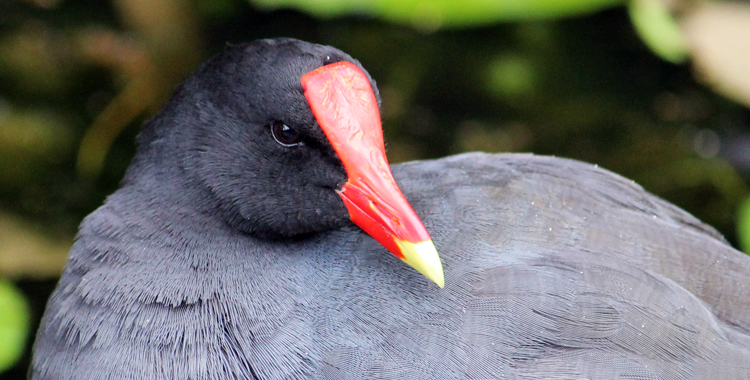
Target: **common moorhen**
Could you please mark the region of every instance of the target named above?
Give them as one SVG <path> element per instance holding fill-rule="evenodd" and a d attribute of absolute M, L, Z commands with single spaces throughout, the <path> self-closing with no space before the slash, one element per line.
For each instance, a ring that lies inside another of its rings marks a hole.
<path fill-rule="evenodd" d="M 83 221 L 63 275 L 49 303 L 34 345 L 31 379 L 451 379 L 750 379 L 750 258 L 732 248 L 714 229 L 625 179 L 593 165 L 566 159 L 520 154 L 469 154 L 397 165 L 390 170 L 385 158 L 375 83 L 356 60 L 336 49 L 291 39 L 274 39 L 230 46 L 191 75 L 139 136 L 139 147 L 119 190 Z"/>

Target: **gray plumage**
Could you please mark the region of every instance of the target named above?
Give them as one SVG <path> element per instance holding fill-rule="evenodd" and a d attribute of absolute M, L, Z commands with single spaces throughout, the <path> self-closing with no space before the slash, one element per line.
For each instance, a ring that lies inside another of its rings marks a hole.
<path fill-rule="evenodd" d="M 248 378 L 410 379 L 491 378 L 522 379 L 750 379 L 750 259 L 730 247 L 713 229 L 619 176 L 593 166 L 569 160 L 528 155 L 467 154 L 448 158 L 393 166 L 396 179 L 432 235 L 445 265 L 446 289 L 439 289 L 361 232 L 336 231 L 279 249 L 250 243 L 228 230 L 165 246 L 149 244 L 165 229 L 145 224 L 137 210 L 117 202 L 119 193 L 85 222 L 59 290 L 53 299 L 35 348 L 36 379 L 225 379 Z M 212 260 L 191 264 L 183 249 L 215 249 Z"/>
<path fill-rule="evenodd" d="M 50 301 L 36 340 L 30 378 L 35 380 L 140 379 L 577 379 L 750 379 L 750 258 L 730 247 L 714 229 L 625 179 L 595 166 L 565 159 L 516 154 L 495 155 L 475 153 L 392 166 L 396 180 L 432 236 L 445 268 L 445 289 L 438 288 L 354 226 L 346 225 L 294 239 L 260 239 L 238 231 L 211 212 L 211 203 L 179 166 L 155 164 L 144 157 L 167 159 L 181 149 L 155 149 L 165 138 L 151 138 L 153 152 L 137 157 L 122 187 L 84 221 L 60 283 Z"/>

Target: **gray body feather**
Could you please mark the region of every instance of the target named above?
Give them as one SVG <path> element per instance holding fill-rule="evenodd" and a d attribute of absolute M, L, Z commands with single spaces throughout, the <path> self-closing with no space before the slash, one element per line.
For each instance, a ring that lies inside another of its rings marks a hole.
<path fill-rule="evenodd" d="M 349 227 L 283 243 L 256 239 L 234 231 L 214 216 L 202 213 L 186 201 L 160 206 L 159 195 L 189 192 L 177 182 L 163 182 L 156 176 L 128 183 L 83 222 L 64 274 L 50 302 L 37 338 L 31 376 L 33 380 L 150 379 L 649 379 L 750 379 L 750 258 L 732 248 L 712 228 L 621 177 L 590 165 L 565 159 L 513 154 L 468 154 L 393 166 L 396 180 L 432 236 L 444 265 L 447 285 L 441 290 L 360 231 Z"/>

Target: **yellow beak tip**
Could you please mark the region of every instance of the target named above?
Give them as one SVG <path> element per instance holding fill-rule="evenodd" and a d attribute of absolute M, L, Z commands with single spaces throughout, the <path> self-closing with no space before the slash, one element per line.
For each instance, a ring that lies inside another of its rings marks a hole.
<path fill-rule="evenodd" d="M 430 240 L 414 243 L 396 240 L 397 243 L 404 257 L 404 261 L 419 272 L 439 286 L 440 288 L 444 288 L 444 274 L 441 261 L 433 242 Z"/>

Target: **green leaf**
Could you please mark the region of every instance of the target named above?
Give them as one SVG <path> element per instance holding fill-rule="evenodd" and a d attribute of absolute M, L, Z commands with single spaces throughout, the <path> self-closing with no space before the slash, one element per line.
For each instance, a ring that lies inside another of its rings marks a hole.
<path fill-rule="evenodd" d="M 0 373 L 11 367 L 20 357 L 24 351 L 26 341 L 29 331 L 29 313 L 26 301 L 22 294 L 11 284 L 4 280 L 0 279 Z"/>
<path fill-rule="evenodd" d="M 663 59 L 673 63 L 680 63 L 686 60 L 689 52 L 686 40 L 677 22 L 672 16 L 662 0 L 631 0 L 629 4 L 629 12 L 631 20 L 641 38 L 652 51 Z"/>
<path fill-rule="evenodd" d="M 737 233 L 740 246 L 743 252 L 750 254 L 750 195 L 744 199 L 744 201 L 739 205 L 737 224 Z"/>
<path fill-rule="evenodd" d="M 434 30 L 443 27 L 465 27 L 501 21 L 511 21 L 556 18 L 592 12 L 615 5 L 622 4 L 622 0 L 465 0 L 461 1 L 449 0 L 251 0 L 255 5 L 265 8 L 293 8 L 310 13 L 319 17 L 331 17 L 349 14 L 364 14 L 403 24 L 410 24 L 420 29 Z"/>

